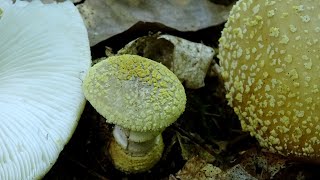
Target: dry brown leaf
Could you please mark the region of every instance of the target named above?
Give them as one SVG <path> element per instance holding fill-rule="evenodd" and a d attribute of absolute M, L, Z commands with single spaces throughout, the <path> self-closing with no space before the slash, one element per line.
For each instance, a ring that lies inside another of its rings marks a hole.
<path fill-rule="evenodd" d="M 85 21 L 88 30 L 91 47 L 101 41 L 120 33 L 126 30 L 139 21 L 148 22 L 156 22 L 161 23 L 169 27 L 174 28 L 180 31 L 195 31 L 204 28 L 222 23 L 227 19 L 231 5 L 227 6 L 217 5 L 207 0 L 199 0 L 195 1 L 189 0 L 149 0 L 147 1 L 141 0 L 119 1 L 111 0 L 86 0 L 85 2 L 77 6 Z"/>
<path fill-rule="evenodd" d="M 233 180 L 257 180 L 257 179 L 249 174 L 240 164 L 236 165 L 231 168 L 224 171 L 218 167 L 206 162 L 206 161 L 198 157 L 194 157 L 188 161 L 187 162 L 183 168 L 177 173 L 175 178 L 177 179 L 184 180 Z"/>

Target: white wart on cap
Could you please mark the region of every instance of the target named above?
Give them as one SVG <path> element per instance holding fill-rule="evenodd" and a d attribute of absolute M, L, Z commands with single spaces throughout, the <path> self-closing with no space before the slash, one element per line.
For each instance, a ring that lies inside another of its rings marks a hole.
<path fill-rule="evenodd" d="M 241 0 L 233 7 L 220 39 L 219 55 L 225 86 L 228 92 L 227 96 L 229 103 L 238 115 L 241 121 L 242 128 L 256 137 L 262 146 L 266 147 L 273 152 L 277 152 L 281 154 L 302 157 L 320 158 L 320 78 L 320 44 L 319 40 L 320 34 L 320 1 L 310 0 Z"/>
<path fill-rule="evenodd" d="M 70 138 L 77 124 L 85 103 L 81 87 L 83 75 L 90 66 L 90 52 L 87 32 L 79 13 L 72 3 L 68 1 L 64 2 L 44 5 L 39 1 L 28 2 L 24 1 L 18 1 L 14 4 L 9 0 L 0 0 L 0 7 L 2 14 L 0 20 L 0 125 L 0 179 L 37 179 L 42 177 L 54 164 L 63 148 Z"/>

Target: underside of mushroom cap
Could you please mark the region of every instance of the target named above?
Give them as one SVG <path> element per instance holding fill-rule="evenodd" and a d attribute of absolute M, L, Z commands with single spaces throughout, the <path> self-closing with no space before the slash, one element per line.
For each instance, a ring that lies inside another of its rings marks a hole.
<path fill-rule="evenodd" d="M 320 1 L 308 0 L 276 0 L 272 1 L 258 0 L 240 0 L 233 8 L 223 31 L 220 41 L 219 57 L 226 88 L 228 92 L 227 97 L 231 105 L 240 118 L 243 129 L 256 137 L 262 146 L 266 147 L 273 152 L 277 152 L 281 154 L 294 156 L 320 158 L 320 113 L 319 109 L 320 103 L 320 78 L 319 74 L 320 66 L 320 58 L 319 54 L 320 46 L 320 20 L 319 15 Z"/>
<path fill-rule="evenodd" d="M 82 78 L 90 66 L 91 60 L 89 43 L 86 29 L 77 8 L 69 1 L 45 5 L 38 1 L 27 2 L 22 0 L 14 3 L 10 0 L 0 0 L 0 7 L 3 13 L 0 19 L 0 114 L 0 179 L 39 179 L 50 169 L 57 159 L 64 146 L 70 139 L 83 109 L 85 102 L 81 87 Z"/>
<path fill-rule="evenodd" d="M 122 55 L 110 57 L 98 63 L 91 68 L 84 81 L 83 87 L 85 96 L 97 111 L 106 118 L 107 122 L 116 124 L 125 128 L 135 131 L 157 131 L 162 130 L 175 121 L 185 109 L 186 97 L 184 87 L 174 73 L 161 64 L 146 58 L 135 55 Z"/>

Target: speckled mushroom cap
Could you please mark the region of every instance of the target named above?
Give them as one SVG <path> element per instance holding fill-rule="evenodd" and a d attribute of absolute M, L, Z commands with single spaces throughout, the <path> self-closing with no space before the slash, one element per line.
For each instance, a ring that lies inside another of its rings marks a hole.
<path fill-rule="evenodd" d="M 135 131 L 157 131 L 162 130 L 175 121 L 185 109 L 186 99 L 184 88 L 175 74 L 168 69 L 163 65 L 152 60 L 135 55 L 121 55 L 110 57 L 94 65 L 89 71 L 84 81 L 83 88 L 85 96 L 90 103 L 99 113 L 105 117 L 107 122 L 116 124 L 122 127 Z"/>
<path fill-rule="evenodd" d="M 220 53 L 219 57 L 229 103 L 234 109 L 241 121 L 242 128 L 246 131 L 250 131 L 252 135 L 256 137 L 262 146 L 269 148 L 272 152 L 276 152 L 286 155 L 291 155 L 305 157 L 320 157 L 320 90 L 320 44 L 319 40 L 320 36 L 320 1 L 312 0 L 240 0 L 233 8 L 223 31 L 219 47 Z"/>
<path fill-rule="evenodd" d="M 85 100 L 81 87 L 83 75 L 89 69 L 91 62 L 89 42 L 87 32 L 81 17 L 76 7 L 69 1 L 61 3 L 43 4 L 39 1 L 28 2 L 19 0 L 13 4 L 11 0 L 0 0 L 0 109 L 0 180 L 21 180 L 40 179 L 53 165 L 58 158 L 60 153 L 73 134 L 85 104 Z"/>

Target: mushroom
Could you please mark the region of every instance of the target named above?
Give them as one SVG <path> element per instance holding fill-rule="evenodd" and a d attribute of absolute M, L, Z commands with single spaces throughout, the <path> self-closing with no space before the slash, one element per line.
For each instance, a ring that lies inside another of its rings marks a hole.
<path fill-rule="evenodd" d="M 220 63 L 227 93 L 226 97 L 240 119 L 243 130 L 249 131 L 251 135 L 256 137 L 261 146 L 265 147 L 271 151 L 284 155 L 310 159 L 320 159 L 320 153 L 320 78 L 319 74 L 320 68 L 319 40 L 320 34 L 319 1 L 281 0 L 266 1 L 262 0 L 241 0 L 236 3 L 231 12 L 220 39 L 219 52 Z"/>
<path fill-rule="evenodd" d="M 113 132 L 114 140 L 110 143 L 109 152 L 116 168 L 127 173 L 136 173 L 145 171 L 153 167 L 159 161 L 164 147 L 162 139 L 161 132 L 178 118 L 185 109 L 186 97 L 184 87 L 174 73 L 161 64 L 146 58 L 135 55 L 126 55 L 112 56 L 94 65 L 89 71 L 84 81 L 83 86 L 84 95 L 91 104 L 101 115 L 105 117 L 107 122 L 115 125 Z"/>
<path fill-rule="evenodd" d="M 50 169 L 57 159 L 64 146 L 70 139 L 74 131 L 85 104 L 85 99 L 81 87 L 83 74 L 89 69 L 91 61 L 89 43 L 86 29 L 77 9 L 72 3 L 68 1 L 61 3 L 48 4 L 44 5 L 39 1 L 26 2 L 22 1 L 0 0 L 0 7 L 2 14 L 0 20 L 0 114 L 0 179 L 39 179 Z"/>

